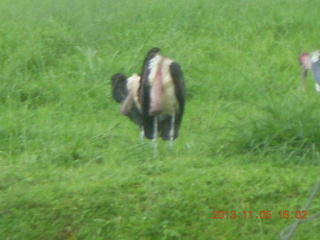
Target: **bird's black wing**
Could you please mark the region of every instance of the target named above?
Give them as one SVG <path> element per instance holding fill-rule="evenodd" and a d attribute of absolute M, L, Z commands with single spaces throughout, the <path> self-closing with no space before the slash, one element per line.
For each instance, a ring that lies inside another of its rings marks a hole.
<path fill-rule="evenodd" d="M 161 50 L 158 48 L 152 48 L 147 54 L 144 61 L 142 68 L 141 75 L 141 83 L 139 91 L 139 95 L 141 100 L 141 109 L 142 119 L 145 135 L 146 138 L 151 139 L 153 138 L 153 128 L 154 116 L 150 116 L 149 114 L 150 102 L 150 87 L 148 82 L 148 78 L 150 74 L 150 71 L 149 66 L 150 62 L 156 55 Z"/>
<path fill-rule="evenodd" d="M 312 64 L 312 71 L 314 78 L 316 82 L 316 83 L 320 85 L 320 60 L 318 60 Z"/>
<path fill-rule="evenodd" d="M 176 112 L 175 123 L 175 132 L 177 136 L 175 136 L 175 139 L 178 135 L 178 132 L 182 119 L 184 112 L 185 107 L 186 89 L 183 74 L 180 65 L 176 62 L 172 62 L 170 66 L 170 71 L 173 81 L 175 88 L 175 94 L 178 101 L 179 105 L 178 111 Z"/>

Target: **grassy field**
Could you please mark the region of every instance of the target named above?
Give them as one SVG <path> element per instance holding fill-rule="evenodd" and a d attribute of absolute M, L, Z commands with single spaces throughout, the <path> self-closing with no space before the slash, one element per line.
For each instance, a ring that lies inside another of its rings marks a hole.
<path fill-rule="evenodd" d="M 317 0 L 281 0 L 277 1 L 251 0 L 201 0 L 158 1 L 154 0 L 97 0 L 17 1 L 1 0 L 0 5 L 0 227 L 0 240 L 22 240 L 189 239 L 216 239 L 220 240 L 247 239 L 276 240 L 280 231 L 294 222 L 293 215 L 288 219 L 281 219 L 278 211 L 294 212 L 302 208 L 319 178 L 320 162 L 320 100 L 309 75 L 306 92 L 301 92 L 300 73 L 297 57 L 302 50 L 309 52 L 319 48 L 320 6 Z M 170 153 L 166 142 L 159 141 L 159 156 L 154 158 L 150 141 L 140 144 L 138 127 L 119 114 L 120 106 L 113 101 L 110 90 L 110 77 L 119 71 L 129 75 L 140 70 L 146 52 L 153 47 L 160 47 L 163 53 L 179 62 L 184 72 L 187 89 L 187 104 L 179 139 L 174 142 L 174 151 Z M 293 239 L 319 239 L 319 218 L 298 226 Z M 233 211 L 237 212 L 237 218 L 212 219 L 215 211 Z M 318 193 L 308 211 L 308 217 L 320 211 L 320 197 Z M 260 219 L 265 216 L 263 211 L 271 211 L 272 219 Z M 243 211 L 252 211 L 253 218 L 244 218 Z"/>

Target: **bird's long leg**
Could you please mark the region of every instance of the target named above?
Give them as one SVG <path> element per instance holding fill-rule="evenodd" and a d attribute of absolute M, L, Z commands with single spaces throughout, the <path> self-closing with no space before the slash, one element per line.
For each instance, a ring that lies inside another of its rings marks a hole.
<path fill-rule="evenodd" d="M 140 126 L 140 142 L 142 145 L 144 141 L 144 137 L 145 133 L 144 135 L 144 130 L 143 126 Z"/>
<path fill-rule="evenodd" d="M 175 113 L 173 113 L 171 117 L 170 126 L 169 138 L 170 142 L 169 140 L 169 146 L 171 152 L 173 148 L 174 130 L 175 116 Z"/>
<path fill-rule="evenodd" d="M 307 70 L 306 69 L 302 69 L 302 91 L 304 92 L 306 88 L 306 82 L 307 74 Z"/>
<path fill-rule="evenodd" d="M 153 140 L 154 154 L 156 157 L 157 153 L 157 146 L 158 130 L 158 116 L 156 115 L 154 116 L 153 129 Z"/>

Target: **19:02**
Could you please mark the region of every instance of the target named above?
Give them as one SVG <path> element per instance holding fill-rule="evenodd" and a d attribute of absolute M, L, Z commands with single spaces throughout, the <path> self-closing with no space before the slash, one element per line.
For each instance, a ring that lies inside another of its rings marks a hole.
<path fill-rule="evenodd" d="M 253 211 L 242 211 L 239 216 L 239 213 L 238 216 L 236 211 L 232 210 L 233 211 L 215 211 L 211 212 L 214 214 L 211 219 L 238 219 L 236 218 L 251 219 L 257 218 L 264 219 L 271 219 L 273 216 L 270 210 L 267 210 L 259 211 L 259 215 L 253 216 Z M 307 211 L 299 211 L 291 212 L 286 210 L 284 211 L 279 211 L 277 212 L 280 219 L 287 219 L 291 218 L 302 219 L 307 219 Z"/>

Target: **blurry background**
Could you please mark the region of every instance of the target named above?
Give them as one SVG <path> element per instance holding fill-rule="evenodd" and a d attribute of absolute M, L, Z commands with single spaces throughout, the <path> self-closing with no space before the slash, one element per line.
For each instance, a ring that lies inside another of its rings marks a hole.
<path fill-rule="evenodd" d="M 186 0 L 171 1 L 139 0 L 99 0 L 15 1 L 3 0 L 0 4 L 1 17 L 0 26 L 0 239 L 238 239 L 276 239 L 280 231 L 294 221 L 294 214 L 288 219 L 280 219 L 279 210 L 294 212 L 301 209 L 317 180 L 319 171 L 320 123 L 320 96 L 314 90 L 312 76 L 308 76 L 306 93 L 301 91 L 300 67 L 297 60 L 300 52 L 310 52 L 319 48 L 319 1 L 284 0 L 274 1 L 250 0 L 229 1 L 207 0 L 200 1 Z M 184 72 L 187 89 L 187 104 L 179 138 L 174 142 L 174 153 L 169 153 L 167 143 L 160 141 L 159 155 L 155 160 L 150 141 L 140 144 L 138 127 L 119 113 L 120 106 L 111 98 L 110 78 L 114 73 L 121 72 L 127 75 L 140 72 L 145 53 L 152 47 L 160 47 L 162 54 L 179 62 Z M 319 219 L 300 226 L 295 234 L 295 239 L 314 239 L 319 232 Z M 214 210 L 228 211 L 235 210 L 239 219 L 212 219 Z M 319 210 L 319 193 L 309 211 L 310 216 Z M 259 212 L 272 210 L 272 219 L 260 219 Z M 253 219 L 244 219 L 242 211 L 253 211 Z"/>

